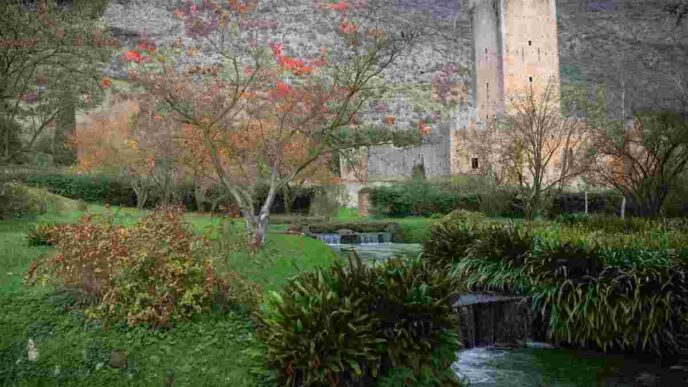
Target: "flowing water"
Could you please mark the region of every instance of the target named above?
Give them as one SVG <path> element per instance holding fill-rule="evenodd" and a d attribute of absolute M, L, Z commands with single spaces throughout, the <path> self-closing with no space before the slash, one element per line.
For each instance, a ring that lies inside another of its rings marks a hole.
<path fill-rule="evenodd" d="M 533 345 L 529 348 L 510 349 L 490 348 L 473 348 L 457 352 L 457 360 L 451 367 L 467 387 L 688 387 L 688 364 L 676 365 L 676 361 L 669 364 L 662 364 L 654 358 L 642 359 L 636 356 L 612 355 L 595 352 L 564 349 L 552 349 L 545 346 Z M 329 234 L 320 239 L 344 257 L 353 249 L 364 261 L 371 262 L 383 261 L 391 257 L 416 257 L 420 252 L 422 247 L 418 244 L 388 243 L 375 243 L 375 238 L 366 239 L 374 243 L 355 244 L 342 244 L 338 234 Z"/>
<path fill-rule="evenodd" d="M 366 244 L 351 245 L 337 244 L 330 244 L 330 247 L 343 256 L 347 256 L 351 251 L 355 251 L 358 256 L 365 262 L 376 262 L 383 261 L 391 257 L 417 257 L 421 250 L 421 244 L 390 243 L 368 243 Z"/>
<path fill-rule="evenodd" d="M 644 359 L 634 356 L 614 355 L 595 352 L 561 349 L 546 349 L 530 348 L 516 349 L 474 348 L 458 352 L 458 361 L 451 366 L 457 375 L 470 387 L 639 387 L 643 386 L 682 387 L 688 386 L 688 374 L 684 367 L 661 363 L 653 358 Z"/>

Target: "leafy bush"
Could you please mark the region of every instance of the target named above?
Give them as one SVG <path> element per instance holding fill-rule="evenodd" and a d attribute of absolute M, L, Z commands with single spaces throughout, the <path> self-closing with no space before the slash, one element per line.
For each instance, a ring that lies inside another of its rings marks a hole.
<path fill-rule="evenodd" d="M 566 225 L 571 226 L 579 224 L 586 224 L 589 220 L 590 216 L 588 214 L 581 212 L 576 212 L 572 213 L 564 213 L 556 217 L 555 221 Z"/>
<path fill-rule="evenodd" d="M 147 215 L 131 228 L 126 229 L 115 224 L 112 218 L 83 217 L 79 223 L 58 228 L 54 236 L 56 253 L 34 263 L 29 272 L 29 277 L 33 282 L 52 283 L 62 287 L 76 289 L 92 302 L 86 312 L 90 316 L 116 322 L 125 321 L 130 325 L 168 326 L 178 320 L 187 318 L 210 307 L 213 294 L 223 282 L 214 275 L 205 241 L 196 237 L 182 224 L 182 212 L 178 209 L 161 209 Z"/>
<path fill-rule="evenodd" d="M 464 222 L 459 222 L 444 221 L 436 223 L 432 228 L 430 237 L 423 244 L 423 251 L 422 255 L 424 259 L 438 266 L 444 266 L 448 264 L 457 262 L 466 255 L 466 252 L 476 238 L 477 232 L 472 224 Z"/>
<path fill-rule="evenodd" d="M 58 231 L 58 225 L 52 224 L 42 223 L 38 223 L 31 229 L 26 232 L 26 238 L 28 246 L 51 246 L 54 244 L 56 235 Z"/>
<path fill-rule="evenodd" d="M 136 197 L 128 181 L 105 176 L 54 174 L 42 175 L 38 174 L 26 176 L 23 180 L 26 184 L 33 186 L 42 187 L 58 195 L 73 199 L 80 199 L 87 202 L 107 203 L 112 205 L 131 206 L 135 206 L 136 202 Z"/>
<path fill-rule="evenodd" d="M 659 228 L 660 224 L 648 219 L 642 218 L 631 218 L 623 219 L 617 216 L 601 215 L 597 214 L 589 215 L 582 213 L 573 213 L 569 214 L 562 214 L 556 218 L 556 222 L 572 227 L 578 226 L 590 231 L 601 231 L 607 233 L 630 233 L 644 231 Z"/>
<path fill-rule="evenodd" d="M 455 335 L 451 334 L 444 334 L 441 338 L 442 342 L 437 349 L 433 350 L 430 361 L 427 365 L 422 365 L 418 371 L 408 367 L 396 367 L 389 370 L 385 375 L 381 376 L 376 385 L 378 387 L 394 387 L 403 386 L 426 387 L 436 387 L 457 386 L 462 385 L 450 365 L 456 361 L 456 354 Z"/>
<path fill-rule="evenodd" d="M 373 189 L 371 197 L 375 207 L 375 214 L 400 217 L 407 216 L 429 216 L 435 213 L 445 214 L 459 208 L 475 211 L 479 210 L 479 203 L 478 196 L 474 194 L 465 195 L 454 191 L 447 190 L 439 184 L 419 179 L 414 179 L 388 187 L 378 187 Z"/>
<path fill-rule="evenodd" d="M 76 209 L 76 203 L 67 199 L 51 193 L 44 189 L 36 188 L 27 186 L 14 182 L 0 182 L 0 218 L 25 217 L 31 217 L 45 213 L 49 210 L 57 212 L 65 210 L 72 210 Z"/>
<path fill-rule="evenodd" d="M 533 253 L 537 255 L 529 264 L 531 271 L 534 275 L 552 276 L 556 278 L 562 278 L 572 280 L 578 280 L 584 277 L 589 276 L 594 277 L 598 275 L 603 265 L 603 260 L 595 249 L 588 246 L 580 245 L 576 244 L 547 241 L 540 241 L 536 249 Z"/>
<path fill-rule="evenodd" d="M 497 225 L 493 224 L 482 230 L 476 240 L 467 248 L 466 253 L 467 257 L 472 258 L 479 258 L 499 260 L 505 261 L 507 264 L 515 266 L 522 266 L 532 251 L 534 242 L 534 235 L 525 227 L 512 224 L 504 225 Z"/>
<path fill-rule="evenodd" d="M 346 385 L 351 386 L 365 385 L 393 368 L 409 369 L 416 377 L 427 371 L 444 378 L 453 357 L 443 359 L 439 365 L 431 353 L 441 347 L 453 352 L 458 348 L 456 319 L 449 302 L 456 295 L 457 284 L 445 271 L 429 267 L 419 260 L 410 261 L 391 260 L 379 266 L 371 267 L 355 262 L 344 268 L 340 263 L 327 270 L 321 269 L 313 273 L 305 273 L 291 281 L 280 294 L 272 293 L 261 315 L 264 327 L 261 331 L 267 344 L 269 357 L 273 366 L 278 370 L 278 378 L 283 385 L 296 386 Z"/>
<path fill-rule="evenodd" d="M 660 353 L 674 353 L 677 349 L 676 333 L 688 312 L 688 279 L 685 264 L 679 263 L 663 268 L 636 268 L 626 269 L 607 267 L 597 276 L 590 276 L 576 282 L 570 280 L 560 281 L 547 286 L 542 286 L 533 291 L 533 296 L 535 312 L 547 316 L 547 336 L 554 341 L 589 347 L 593 346 L 604 350 L 615 349 L 645 351 L 651 350 Z"/>
<path fill-rule="evenodd" d="M 0 218 L 7 218 L 27 216 L 33 216 L 42 214 L 47 211 L 49 203 L 49 199 L 44 191 L 38 190 L 33 190 L 23 185 L 13 182 L 0 183 Z"/>

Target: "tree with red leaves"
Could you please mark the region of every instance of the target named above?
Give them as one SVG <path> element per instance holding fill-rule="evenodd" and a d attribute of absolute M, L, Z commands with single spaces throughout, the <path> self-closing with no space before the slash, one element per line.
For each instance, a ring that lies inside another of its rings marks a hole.
<path fill-rule="evenodd" d="M 160 112 L 182 124 L 178 136 L 183 140 L 186 160 L 197 172 L 212 173 L 213 180 L 233 198 L 246 222 L 249 244 L 257 248 L 264 243 L 271 209 L 277 194 L 291 183 L 310 179 L 309 175 L 339 153 L 362 146 L 397 143 L 408 137 L 417 142 L 418 132 L 414 130 L 411 137 L 387 127 L 367 127 L 358 123 L 357 114 L 363 106 L 378 94 L 381 74 L 411 43 L 416 35 L 412 32 L 396 33 L 376 23 L 375 10 L 361 2 L 338 1 L 315 9 L 329 19 L 335 33 L 343 39 L 332 56 L 325 50 L 311 58 L 297 58 L 282 43 L 263 39 L 251 27 L 261 23 L 248 23 L 258 6 L 258 1 L 223 1 L 186 2 L 174 14 L 184 22 L 187 35 L 195 39 L 195 45 L 184 52 L 202 52 L 218 60 L 210 65 L 190 64 L 194 59 L 187 56 L 167 57 L 148 49 L 125 53 L 123 59 L 131 62 L 132 79 L 144 87 L 157 104 Z M 258 203 L 255 195 L 258 187 L 267 187 L 267 196 Z"/>

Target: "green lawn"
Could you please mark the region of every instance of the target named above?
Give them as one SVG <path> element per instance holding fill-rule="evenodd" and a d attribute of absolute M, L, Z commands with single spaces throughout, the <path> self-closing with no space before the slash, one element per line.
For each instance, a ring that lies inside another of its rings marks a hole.
<path fill-rule="evenodd" d="M 117 326 L 104 327 L 86 319 L 77 312 L 65 312 L 67 297 L 56 295 L 51 290 L 24 285 L 22 279 L 27 268 L 34 259 L 47 252 L 49 248 L 27 247 L 23 233 L 37 222 L 72 222 L 84 214 L 74 210 L 61 213 L 51 212 L 34 220 L 0 221 L 0 344 L 0 386 L 41 386 L 46 385 L 87 386 L 162 386 L 166 379 L 174 378 L 174 386 L 246 386 L 269 385 L 269 374 L 264 367 L 264 353 L 260 342 L 255 338 L 249 317 L 238 311 L 223 313 L 208 313 L 168 331 L 155 331 Z M 278 234 L 274 226 L 269 234 L 267 246 L 257 254 L 238 249 L 218 258 L 218 270 L 230 269 L 241 273 L 267 290 L 279 289 L 289 278 L 302 270 L 310 270 L 317 266 L 331 265 L 337 257 L 329 248 L 320 242 L 306 237 Z M 195 231 L 217 238 L 220 234 L 209 229 L 220 224 L 221 219 L 192 214 L 187 217 Z M 90 206 L 89 213 L 113 212 L 122 224 L 133 224 L 144 213 L 131 209 L 106 209 L 100 206 Z M 127 369 L 118 369 L 108 366 L 110 354 L 114 349 L 127 352 L 128 364 Z M 27 343 L 30 338 L 34 341 L 39 354 L 37 362 L 27 361 Z M 228 238 L 240 238 L 241 222 L 235 222 L 226 227 Z"/>

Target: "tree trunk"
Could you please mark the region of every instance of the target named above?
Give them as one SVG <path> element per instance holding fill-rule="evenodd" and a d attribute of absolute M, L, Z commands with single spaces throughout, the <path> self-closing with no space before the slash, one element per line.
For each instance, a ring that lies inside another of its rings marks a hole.
<path fill-rule="evenodd" d="M 588 196 L 588 192 L 586 189 L 584 193 L 585 203 L 585 214 L 588 215 L 589 213 L 589 205 Z"/>
<path fill-rule="evenodd" d="M 255 215 L 252 203 L 248 203 L 243 201 L 238 200 L 241 206 L 241 211 L 246 220 L 248 243 L 250 249 L 257 249 L 263 246 L 265 242 L 267 230 L 269 222 L 270 211 L 276 195 L 278 188 L 272 185 L 265 200 L 260 209 L 258 215 Z"/>
<path fill-rule="evenodd" d="M 249 216 L 244 215 L 246 219 L 247 235 L 249 248 L 253 249 L 257 249 L 263 246 L 265 242 L 268 225 L 269 214 L 251 215 Z"/>
<path fill-rule="evenodd" d="M 625 220 L 626 199 L 626 198 L 625 194 L 622 198 L 621 210 L 620 215 L 622 220 Z"/>
<path fill-rule="evenodd" d="M 527 220 L 534 220 L 538 216 L 540 211 L 541 193 L 537 190 L 531 194 L 525 204 L 524 215 Z"/>
<path fill-rule="evenodd" d="M 132 184 L 132 188 L 136 194 L 137 202 L 137 209 L 141 210 L 145 208 L 145 205 L 148 199 L 149 193 L 145 183 L 139 181 L 135 179 Z"/>
<path fill-rule="evenodd" d="M 291 197 L 289 188 L 285 185 L 282 190 L 283 199 L 284 213 L 288 215 L 292 213 L 293 200 Z"/>
<path fill-rule="evenodd" d="M 201 187 L 197 185 L 194 188 L 194 197 L 196 204 L 197 207 L 197 211 L 202 212 L 204 212 L 205 208 L 205 204 L 207 201 L 207 196 L 204 188 Z"/>

